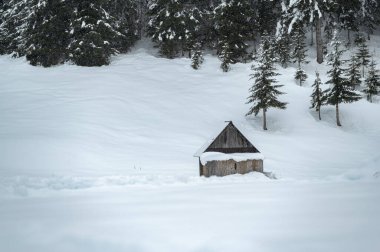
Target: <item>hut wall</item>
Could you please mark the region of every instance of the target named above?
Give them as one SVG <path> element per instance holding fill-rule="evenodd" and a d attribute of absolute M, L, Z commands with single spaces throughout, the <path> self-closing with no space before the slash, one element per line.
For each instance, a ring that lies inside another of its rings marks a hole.
<path fill-rule="evenodd" d="M 261 172 L 263 172 L 263 160 L 249 160 L 245 161 L 237 162 L 231 159 L 232 160 L 220 161 L 210 161 L 205 164 L 206 165 L 201 166 L 200 173 L 201 177 L 203 174 L 205 177 L 216 176 L 223 176 L 240 173 L 238 174 L 243 174 L 254 171 Z"/>

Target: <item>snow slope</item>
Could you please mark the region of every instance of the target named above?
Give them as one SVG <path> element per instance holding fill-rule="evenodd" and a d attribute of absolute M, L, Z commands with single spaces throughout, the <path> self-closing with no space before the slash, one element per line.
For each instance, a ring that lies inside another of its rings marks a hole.
<path fill-rule="evenodd" d="M 58 251 L 277 251 L 378 251 L 380 247 L 377 237 L 380 231 L 380 103 L 371 104 L 364 100 L 353 104 L 342 104 L 342 128 L 335 126 L 335 111 L 333 107 L 323 107 L 322 121 L 318 121 L 315 112 L 308 110 L 314 71 L 318 68 L 324 81 L 326 68 L 312 63 L 305 67 L 310 76 L 304 88 L 297 86 L 293 78 L 295 68 L 281 69 L 280 83 L 285 85 L 282 100 L 290 103 L 286 111 L 270 110 L 268 114 L 268 132 L 261 130 L 261 116 L 248 118 L 244 116 L 250 106 L 245 103 L 250 85 L 249 76 L 251 72 L 249 64 L 236 64 L 230 73 L 223 73 L 216 58 L 208 55 L 199 71 L 192 70 L 188 59 L 169 60 L 156 57 L 143 44 L 127 55 L 116 57 L 110 66 L 98 68 L 86 68 L 68 65 L 45 69 L 29 66 L 24 59 L 12 59 L 6 56 L 0 57 L 0 204 L 0 251 L 51 251 L 52 246 Z M 198 177 L 198 160 L 192 156 L 208 139 L 223 128 L 226 120 L 232 120 L 265 156 L 264 170 L 275 174 L 278 180 L 271 180 L 259 174 L 239 175 L 208 179 Z"/>

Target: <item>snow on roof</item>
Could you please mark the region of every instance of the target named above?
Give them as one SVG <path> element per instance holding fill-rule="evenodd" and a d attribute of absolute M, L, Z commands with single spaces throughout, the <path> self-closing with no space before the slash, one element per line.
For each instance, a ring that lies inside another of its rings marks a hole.
<path fill-rule="evenodd" d="M 206 152 L 200 155 L 200 160 L 203 166 L 204 165 L 210 161 L 220 161 L 233 160 L 237 162 L 245 161 L 250 160 L 263 160 L 264 156 L 260 153 L 235 153 L 227 154 L 219 152 Z"/>

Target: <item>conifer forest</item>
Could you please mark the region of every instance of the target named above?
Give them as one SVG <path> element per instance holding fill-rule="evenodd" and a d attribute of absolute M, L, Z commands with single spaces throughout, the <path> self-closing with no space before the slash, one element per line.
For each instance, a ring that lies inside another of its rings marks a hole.
<path fill-rule="evenodd" d="M 0 0 L 0 252 L 288 252 L 380 252 L 380 0 Z"/>

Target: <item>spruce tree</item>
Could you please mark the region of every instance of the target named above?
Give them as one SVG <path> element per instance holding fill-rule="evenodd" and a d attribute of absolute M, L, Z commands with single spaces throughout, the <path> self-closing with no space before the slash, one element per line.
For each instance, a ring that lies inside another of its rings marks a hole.
<path fill-rule="evenodd" d="M 330 84 L 332 87 L 326 90 L 327 104 L 334 105 L 336 109 L 336 120 L 337 126 L 341 126 L 340 118 L 339 113 L 339 104 L 343 102 L 344 103 L 351 103 L 357 101 L 362 97 L 353 91 L 351 85 L 348 80 L 345 76 L 346 69 L 343 68 L 344 60 L 342 60 L 342 55 L 345 51 L 341 47 L 342 42 L 338 38 L 338 34 L 339 33 L 335 32 L 334 37 L 331 43 L 332 50 L 328 57 L 328 65 L 331 67 L 327 73 L 329 78 L 326 84 Z"/>
<path fill-rule="evenodd" d="M 355 39 L 355 43 L 356 43 L 358 48 L 356 54 L 356 56 L 362 68 L 362 77 L 364 78 L 365 71 L 364 73 L 364 71 L 366 66 L 368 66 L 369 62 L 370 56 L 368 48 L 365 37 L 361 34 L 358 34 L 356 38 Z"/>
<path fill-rule="evenodd" d="M 117 45 L 120 40 L 126 39 L 124 35 L 120 32 L 116 26 L 115 18 L 108 13 L 103 7 L 105 3 L 105 0 L 83 0 L 79 2 L 76 2 L 75 11 L 74 9 L 71 25 L 71 42 L 68 47 L 70 59 L 76 64 L 82 66 L 100 66 L 109 64 L 111 55 L 118 53 Z"/>
<path fill-rule="evenodd" d="M 192 68 L 196 70 L 200 68 L 200 66 L 203 62 L 203 57 L 201 45 L 199 42 L 195 44 L 192 51 L 192 55 L 191 59 L 192 63 L 191 64 Z"/>
<path fill-rule="evenodd" d="M 372 103 L 372 99 L 373 95 L 377 95 L 379 91 L 380 87 L 380 79 L 379 70 L 376 69 L 376 63 L 372 57 L 372 60 L 369 65 L 368 75 L 365 81 L 365 87 L 363 91 L 366 95 L 368 101 Z"/>
<path fill-rule="evenodd" d="M 287 68 L 289 63 L 291 62 L 290 47 L 291 43 L 289 35 L 286 33 L 284 34 L 283 34 L 277 39 L 276 44 L 276 51 L 278 63 L 280 63 L 283 68 Z"/>
<path fill-rule="evenodd" d="M 305 71 L 300 67 L 298 67 L 295 75 L 295 79 L 299 81 L 299 85 L 302 86 L 302 85 L 305 81 L 307 79 L 307 75 Z"/>
<path fill-rule="evenodd" d="M 45 67 L 62 63 L 66 60 L 66 50 L 70 40 L 69 30 L 70 26 L 70 14 L 72 11 L 68 5 L 68 1 L 54 0 L 39 0 L 35 10 L 30 18 L 26 32 L 27 39 L 25 52 L 27 60 L 33 65 L 41 65 Z"/>
<path fill-rule="evenodd" d="M 183 50 L 188 51 L 189 57 L 190 58 L 192 57 L 193 53 L 192 51 L 202 44 L 203 39 L 204 41 L 204 36 L 202 28 L 203 13 L 196 7 L 192 7 L 186 10 L 185 11 L 185 15 L 184 19 L 185 25 L 185 39 L 183 47 Z"/>
<path fill-rule="evenodd" d="M 291 54 L 291 58 L 293 63 L 297 63 L 298 67 L 300 68 L 302 64 L 306 64 L 310 63 L 306 60 L 307 53 L 307 49 L 306 42 L 305 43 L 306 37 L 305 32 L 302 26 L 303 25 L 299 23 L 295 25 L 294 24 L 294 28 L 292 32 L 292 41 L 293 49 Z"/>
<path fill-rule="evenodd" d="M 141 11 L 144 11 L 138 8 L 143 8 L 143 6 L 145 1 L 125 0 L 106 0 L 104 6 L 105 11 L 111 16 L 112 16 L 111 20 L 113 25 L 115 29 L 123 35 L 112 43 L 114 48 L 118 50 L 119 52 L 124 53 L 128 52 L 137 40 L 141 34 L 140 29 L 144 22 L 143 17 Z"/>
<path fill-rule="evenodd" d="M 186 43 L 186 14 L 184 10 L 184 6 L 182 1 L 178 0 L 153 0 L 149 7 L 148 16 L 149 16 L 149 20 L 147 29 L 147 33 L 160 49 L 160 54 L 168 58 L 172 58 L 176 57 L 179 52 L 184 50 L 184 47 Z"/>
<path fill-rule="evenodd" d="M 223 71 L 224 72 L 228 72 L 230 69 L 230 64 L 234 63 L 235 62 L 231 59 L 232 55 L 230 46 L 226 40 L 223 45 L 221 51 L 219 55 L 220 60 L 222 61 L 221 66 L 220 66 Z"/>
<path fill-rule="evenodd" d="M 320 86 L 321 86 L 322 83 L 319 76 L 319 72 L 316 72 L 316 78 L 314 84 L 312 85 L 313 89 L 313 92 L 311 96 L 312 100 L 311 101 L 311 107 L 309 108 L 315 108 L 315 109 L 318 113 L 319 120 L 321 120 L 321 106 L 325 104 L 326 98 Z"/>
<path fill-rule="evenodd" d="M 360 70 L 360 64 L 356 56 L 355 55 L 351 55 L 347 71 L 348 76 L 348 80 L 352 88 L 352 89 L 356 89 L 360 86 L 361 82 L 360 77 L 361 79 Z"/>
<path fill-rule="evenodd" d="M 247 50 L 248 46 L 247 41 L 251 40 L 253 36 L 253 29 L 250 21 L 252 14 L 251 7 L 248 0 L 225 0 L 214 9 L 214 26 L 217 36 L 217 55 L 223 57 L 225 57 L 220 55 L 225 52 L 226 42 L 229 46 L 229 57 L 232 63 L 244 61 L 248 55 Z"/>
<path fill-rule="evenodd" d="M 26 37 L 25 32 L 27 29 L 29 22 L 29 18 L 35 5 L 35 1 L 15 0 L 8 0 L 3 2 L 3 8 L 1 14 L 2 18 L 2 22 L 0 25 L 0 54 L 11 54 L 16 57 L 25 55 L 25 51 Z"/>
<path fill-rule="evenodd" d="M 274 66 L 273 55 L 273 46 L 268 36 L 264 36 L 262 39 L 259 51 L 258 52 L 258 63 L 256 66 L 252 66 L 254 73 L 252 74 L 250 79 L 254 80 L 254 84 L 250 89 L 250 95 L 248 99 L 247 103 L 252 105 L 250 109 L 246 115 L 257 114 L 262 110 L 263 112 L 263 129 L 267 130 L 266 114 L 268 109 L 272 107 L 280 109 L 285 109 L 287 103 L 279 101 L 278 96 L 284 93 L 278 90 L 278 89 L 284 85 L 276 85 L 277 81 L 274 77 L 279 75 L 276 71 Z"/>

